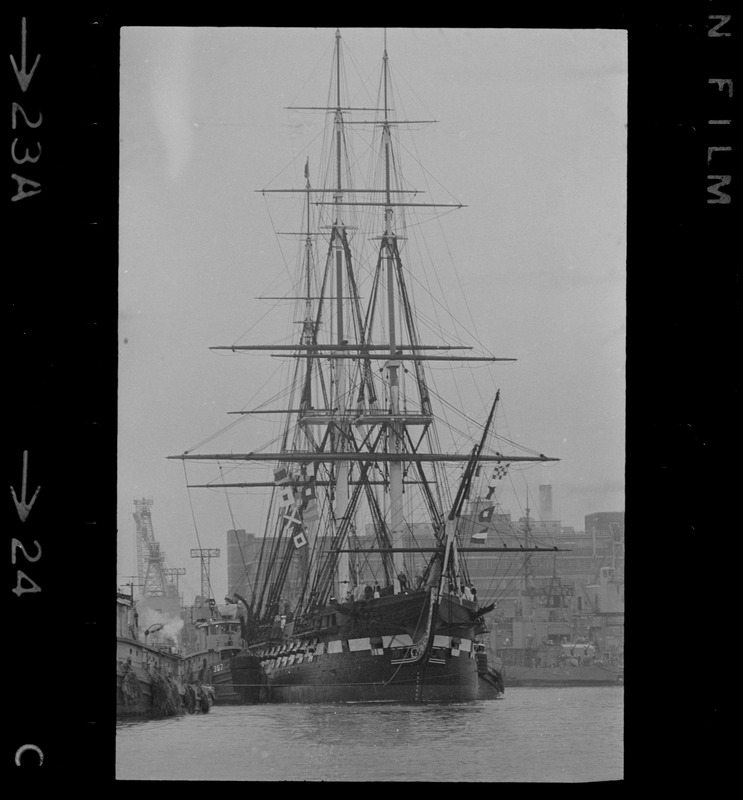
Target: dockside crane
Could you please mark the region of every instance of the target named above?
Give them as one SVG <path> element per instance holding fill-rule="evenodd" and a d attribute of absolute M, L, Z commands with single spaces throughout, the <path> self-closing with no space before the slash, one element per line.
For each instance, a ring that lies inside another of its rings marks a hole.
<path fill-rule="evenodd" d="M 185 574 L 185 569 L 166 569 L 165 564 L 165 555 L 155 538 L 153 530 L 151 508 L 153 504 L 153 498 L 134 499 L 135 510 L 133 516 L 135 521 L 137 536 L 137 560 L 139 583 L 143 597 L 178 597 L 177 576 L 175 584 L 166 578 Z"/>

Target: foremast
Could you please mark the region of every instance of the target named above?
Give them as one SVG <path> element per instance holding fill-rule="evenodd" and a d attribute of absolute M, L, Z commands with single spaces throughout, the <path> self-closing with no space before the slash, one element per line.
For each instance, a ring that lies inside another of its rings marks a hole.
<path fill-rule="evenodd" d="M 480 455 L 484 449 L 500 395 L 498 390 L 486 422 L 480 442 L 474 446 L 460 483 L 457 494 L 446 519 L 446 535 L 441 570 L 441 575 L 435 602 L 439 602 L 447 587 L 453 585 L 455 591 L 458 591 L 460 578 L 459 571 L 459 563 L 456 550 L 457 544 L 457 527 L 464 503 L 469 493 L 479 460 Z"/>

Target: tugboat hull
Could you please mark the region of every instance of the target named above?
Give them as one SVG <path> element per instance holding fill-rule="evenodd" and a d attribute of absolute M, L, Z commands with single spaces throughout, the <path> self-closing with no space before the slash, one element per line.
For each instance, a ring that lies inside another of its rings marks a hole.
<path fill-rule="evenodd" d="M 231 658 L 226 671 L 230 678 L 229 695 L 230 699 L 222 702 L 234 704 L 252 704 L 266 701 L 268 697 L 268 682 L 264 671 L 258 658 L 247 653 L 241 653 Z M 227 696 L 227 687 L 224 687 L 225 697 Z"/>
<path fill-rule="evenodd" d="M 117 719 L 160 718 L 180 715 L 186 713 L 208 713 L 213 703 L 214 691 L 212 686 L 187 684 L 179 677 L 165 676 L 156 671 L 149 671 L 139 666 L 124 666 L 118 665 L 117 670 Z"/>

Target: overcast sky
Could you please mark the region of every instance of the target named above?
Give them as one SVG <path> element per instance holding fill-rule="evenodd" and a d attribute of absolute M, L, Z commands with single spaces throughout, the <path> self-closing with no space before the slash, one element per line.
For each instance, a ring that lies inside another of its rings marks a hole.
<path fill-rule="evenodd" d="M 585 514 L 624 509 L 625 274 L 627 39 L 625 30 L 388 29 L 387 47 L 406 112 L 439 122 L 416 133 L 417 151 L 441 202 L 460 201 L 468 206 L 439 220 L 446 237 L 438 260 L 448 309 L 495 355 L 519 359 L 514 365 L 487 367 L 485 395 L 500 387 L 508 437 L 562 461 L 525 470 L 503 485 L 503 508 L 519 518 L 528 486 L 534 508 L 539 484 L 552 484 L 556 517 L 582 531 Z M 183 463 L 165 459 L 190 448 L 236 420 L 226 412 L 257 405 L 277 390 L 271 381 L 277 362 L 209 351 L 209 346 L 280 341 L 286 330 L 286 308 L 256 298 L 287 293 L 296 245 L 276 237 L 273 229 L 297 230 L 298 220 L 269 207 L 257 188 L 301 185 L 305 151 L 318 143 L 322 119 L 287 110 L 285 106 L 325 104 L 335 29 L 291 28 L 124 28 L 121 35 L 118 569 L 120 585 L 137 572 L 133 499 L 152 496 L 154 530 L 170 566 L 188 569 L 180 584 L 187 603 L 199 589 L 199 562 L 188 555 L 192 547 L 219 547 L 223 554 L 211 567 L 216 599 L 226 592 L 226 530 L 235 526 L 259 533 L 260 499 L 186 489 Z M 375 88 L 385 36 L 381 29 L 343 29 L 350 90 L 358 80 Z M 250 451 L 265 442 L 265 431 L 240 424 L 202 448 L 201 452 Z"/>

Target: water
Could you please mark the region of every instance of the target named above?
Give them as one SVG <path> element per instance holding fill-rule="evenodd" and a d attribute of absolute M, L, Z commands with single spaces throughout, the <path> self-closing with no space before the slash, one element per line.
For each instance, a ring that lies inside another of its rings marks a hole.
<path fill-rule="evenodd" d="M 433 706 L 373 705 L 304 705 L 214 706 L 209 714 L 141 722 L 118 723 L 116 733 L 116 779 L 288 781 L 475 781 L 508 782 L 585 782 L 623 779 L 623 687 L 568 687 L 564 688 L 512 688 L 498 701 Z"/>

